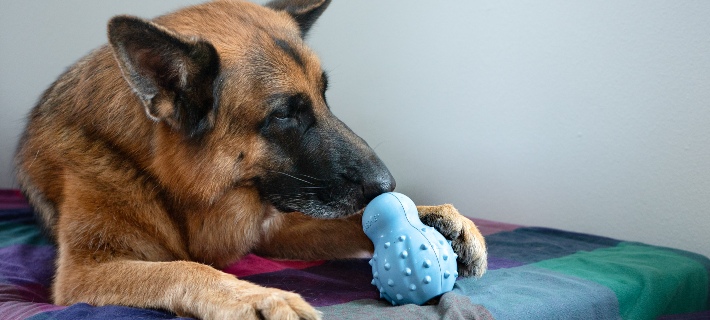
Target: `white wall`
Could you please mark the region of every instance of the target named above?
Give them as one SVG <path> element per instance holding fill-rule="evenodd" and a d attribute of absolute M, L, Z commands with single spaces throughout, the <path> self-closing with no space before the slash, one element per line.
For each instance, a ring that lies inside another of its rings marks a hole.
<path fill-rule="evenodd" d="M 174 0 L 170 1 L 150 0 L 94 1 L 88 0 L 35 1 L 17 0 L 0 0 L 0 188 L 16 187 L 13 172 L 12 160 L 17 142 L 24 126 L 26 115 L 38 100 L 41 94 L 66 68 L 93 49 L 106 42 L 106 24 L 111 17 L 118 14 L 131 14 L 147 17 L 152 17 L 191 3 L 197 3 L 197 0 Z"/>
<path fill-rule="evenodd" d="M 398 189 L 422 204 L 451 202 L 467 215 L 516 223 L 555 227 L 686 249 L 710 255 L 710 129 L 710 18 L 710 1 L 467 1 L 335 1 L 312 31 L 309 41 L 320 55 L 332 81 L 328 98 L 334 112 L 374 146 L 398 180 Z M 96 2 L 91 0 L 43 1 L 1 0 L 0 15 L 0 187 L 12 187 L 9 159 L 21 127 L 21 120 L 43 89 L 70 63 L 104 40 L 104 25 L 110 14 L 135 13 L 148 17 L 180 3 L 153 1 Z"/>

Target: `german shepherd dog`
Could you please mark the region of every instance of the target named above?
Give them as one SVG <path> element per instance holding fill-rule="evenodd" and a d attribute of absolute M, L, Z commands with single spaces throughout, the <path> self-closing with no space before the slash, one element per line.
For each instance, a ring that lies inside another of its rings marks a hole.
<path fill-rule="evenodd" d="M 18 182 L 58 248 L 52 301 L 64 305 L 83 302 L 98 306 L 110 304 L 161 309 L 205 319 L 319 319 L 321 314 L 295 293 L 257 286 L 218 270 L 250 252 L 269 257 L 289 259 L 335 259 L 361 256 L 374 250 L 361 228 L 361 209 L 377 195 L 395 189 L 395 179 L 371 148 L 331 113 L 326 101 L 327 77 L 315 55 L 303 42 L 303 37 L 328 5 L 330 0 L 275 0 L 263 6 L 235 0 L 219 0 L 186 8 L 150 21 L 130 16 L 115 16 L 108 24 L 108 42 L 69 68 L 43 95 L 31 113 L 16 156 Z M 485 241 L 474 224 L 449 205 L 418 207 L 422 220 L 452 240 L 461 276 L 480 275 L 486 270 Z"/>

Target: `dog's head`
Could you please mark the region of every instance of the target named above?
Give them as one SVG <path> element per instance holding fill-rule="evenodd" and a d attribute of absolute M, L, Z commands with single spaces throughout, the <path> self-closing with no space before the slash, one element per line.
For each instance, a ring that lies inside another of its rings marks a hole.
<path fill-rule="evenodd" d="M 227 0 L 213 2 L 189 8 L 149 21 L 127 16 L 114 17 L 109 24 L 109 38 L 111 47 L 125 79 L 140 100 L 157 133 L 153 141 L 155 153 L 150 169 L 162 183 L 176 193 L 186 189 L 188 195 L 212 202 L 231 188 L 256 188 L 262 199 L 283 212 L 299 211 L 315 217 L 339 217 L 355 212 L 377 195 L 394 189 L 395 181 L 386 167 L 365 142 L 333 115 L 326 101 L 328 78 L 315 54 L 304 43 L 303 38 L 316 20 L 329 4 L 330 0 L 275 0 L 263 7 L 251 3 Z"/>

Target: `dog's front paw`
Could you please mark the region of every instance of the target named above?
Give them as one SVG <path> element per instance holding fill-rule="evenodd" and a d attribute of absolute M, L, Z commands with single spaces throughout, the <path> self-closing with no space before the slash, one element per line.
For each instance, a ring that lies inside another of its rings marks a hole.
<path fill-rule="evenodd" d="M 310 305 L 298 294 L 277 289 L 261 287 L 254 285 L 245 290 L 240 290 L 239 294 L 223 304 L 215 308 L 203 318 L 208 319 L 247 319 L 286 320 L 321 320 L 322 314 Z"/>
<path fill-rule="evenodd" d="M 447 204 L 438 206 L 417 206 L 420 219 L 424 224 L 431 226 L 438 230 L 444 237 L 452 241 L 451 245 L 453 249 L 458 255 L 457 261 L 459 274 L 463 276 L 475 276 L 479 277 L 483 275 L 487 269 L 487 252 L 484 239 L 478 229 L 472 221 L 458 212 L 452 205 Z"/>

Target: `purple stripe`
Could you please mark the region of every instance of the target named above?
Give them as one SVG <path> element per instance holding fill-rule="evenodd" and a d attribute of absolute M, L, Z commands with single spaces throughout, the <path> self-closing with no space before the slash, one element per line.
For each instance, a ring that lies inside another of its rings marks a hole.
<path fill-rule="evenodd" d="M 25 302 L 9 301 L 0 303 L 0 314 L 4 320 L 16 320 L 25 319 L 40 313 L 61 310 L 66 307 L 41 303 Z"/>
<path fill-rule="evenodd" d="M 30 284 L 35 284 L 39 286 L 49 287 L 54 273 L 54 261 L 56 253 L 56 249 L 52 246 L 13 245 L 4 248 L 0 248 L 0 282 L 5 283 L 18 284 L 29 288 Z"/>
<path fill-rule="evenodd" d="M 512 268 L 524 265 L 524 263 L 517 261 L 492 256 L 488 256 L 488 270 L 494 270 L 506 268 Z"/>
<path fill-rule="evenodd" d="M 501 232 L 512 231 L 521 227 L 523 227 L 519 225 L 506 223 L 475 218 L 469 218 L 474 222 L 481 233 L 481 234 L 485 236 Z"/>
<path fill-rule="evenodd" d="M 301 270 L 290 269 L 277 272 L 249 276 L 241 278 L 264 286 L 277 288 L 298 293 L 307 301 L 314 306 L 328 306 L 361 299 L 378 299 L 379 295 L 375 287 L 370 284 L 372 277 L 371 267 L 368 263 L 368 259 L 356 259 L 341 261 L 327 261 L 322 265 Z"/>

